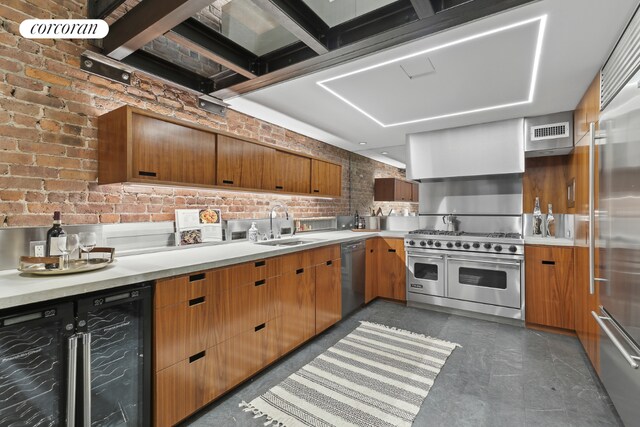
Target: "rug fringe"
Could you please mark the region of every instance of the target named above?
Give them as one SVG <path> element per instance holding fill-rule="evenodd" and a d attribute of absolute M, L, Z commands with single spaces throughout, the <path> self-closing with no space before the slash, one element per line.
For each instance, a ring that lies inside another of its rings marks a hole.
<path fill-rule="evenodd" d="M 410 335 L 416 336 L 446 343 L 455 347 L 461 348 L 463 347 L 459 344 L 438 338 L 419 333 L 398 328 L 378 323 L 366 321 L 360 321 L 361 324 L 366 325 L 372 325 L 376 326 L 395 331 L 395 332 L 404 333 Z"/>
<path fill-rule="evenodd" d="M 240 408 L 244 408 L 243 411 L 246 412 L 252 412 L 254 415 L 253 419 L 263 418 L 261 417 L 266 417 L 266 422 L 262 425 L 273 427 L 286 427 L 285 424 L 266 415 L 268 414 L 261 411 L 251 404 L 246 402 L 245 400 L 238 404 Z"/>

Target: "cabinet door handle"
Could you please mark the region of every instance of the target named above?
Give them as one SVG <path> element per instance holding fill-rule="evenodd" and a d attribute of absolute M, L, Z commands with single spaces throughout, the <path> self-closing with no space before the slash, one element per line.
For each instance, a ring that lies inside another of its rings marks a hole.
<path fill-rule="evenodd" d="M 188 301 L 188 305 L 191 306 L 192 306 L 204 303 L 205 301 L 205 297 L 203 296 L 201 297 L 195 298 Z"/>
<path fill-rule="evenodd" d="M 234 184 L 234 181 L 232 180 L 223 180 L 223 184 Z"/>
<path fill-rule="evenodd" d="M 279 190 L 283 190 L 285 188 L 282 186 L 276 185 L 275 188 Z"/>
<path fill-rule="evenodd" d="M 266 282 L 266 280 L 264 279 L 258 281 L 256 281 L 255 284 L 256 287 L 264 285 Z"/>
<path fill-rule="evenodd" d="M 318 193 L 321 191 L 317 189 L 314 189 L 313 191 L 314 193 Z"/>
<path fill-rule="evenodd" d="M 388 252 L 391 253 L 396 253 L 396 249 L 388 249 Z"/>
<path fill-rule="evenodd" d="M 259 261 L 255 262 L 254 266 L 257 267 L 261 267 L 266 265 L 266 261 L 264 260 Z"/>
<path fill-rule="evenodd" d="M 330 266 L 334 263 L 331 261 L 332 260 L 326 262 L 327 267 L 328 266 Z"/>
<path fill-rule="evenodd" d="M 157 175 L 157 173 L 156 172 L 144 171 L 139 171 L 138 174 L 139 176 L 156 177 Z"/>
<path fill-rule="evenodd" d="M 304 273 L 304 268 L 300 268 L 302 269 L 297 269 L 296 272 L 296 274 L 300 274 Z"/>
<path fill-rule="evenodd" d="M 543 260 L 542 263 L 544 265 L 555 265 L 555 261 L 545 260 Z"/>
<path fill-rule="evenodd" d="M 192 363 L 204 357 L 206 353 L 206 351 L 202 351 L 189 357 L 189 363 Z"/>
<path fill-rule="evenodd" d="M 206 279 L 205 278 L 205 273 L 200 273 L 198 274 L 190 275 L 189 277 L 189 281 L 192 282 L 202 280 Z"/>
<path fill-rule="evenodd" d="M 260 330 L 265 328 L 266 327 L 266 323 L 263 323 L 259 325 L 254 328 L 255 333 L 256 332 Z"/>

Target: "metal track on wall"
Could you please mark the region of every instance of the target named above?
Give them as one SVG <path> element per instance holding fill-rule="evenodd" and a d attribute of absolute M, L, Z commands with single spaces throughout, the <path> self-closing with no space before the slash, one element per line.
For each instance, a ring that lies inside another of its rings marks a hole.
<path fill-rule="evenodd" d="M 619 92 L 640 69 L 640 5 L 628 24 L 609 57 L 602 68 L 601 73 L 601 109 L 604 109 Z"/>

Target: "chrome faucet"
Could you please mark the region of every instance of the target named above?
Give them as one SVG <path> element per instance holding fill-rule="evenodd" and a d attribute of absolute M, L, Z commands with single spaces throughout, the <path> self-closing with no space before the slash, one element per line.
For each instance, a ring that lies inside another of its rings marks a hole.
<path fill-rule="evenodd" d="M 281 204 L 276 204 L 271 208 L 269 217 L 270 221 L 270 239 L 274 239 L 273 225 L 273 221 L 274 213 L 277 208 L 280 208 L 284 210 L 287 221 L 289 217 L 288 211 L 286 206 Z M 280 231 L 278 234 L 278 238 L 280 238 Z"/>

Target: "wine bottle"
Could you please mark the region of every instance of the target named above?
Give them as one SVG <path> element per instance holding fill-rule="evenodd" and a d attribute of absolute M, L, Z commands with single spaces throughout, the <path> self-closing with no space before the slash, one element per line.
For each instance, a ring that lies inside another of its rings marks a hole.
<path fill-rule="evenodd" d="M 47 232 L 46 244 L 45 249 L 45 253 L 47 257 L 61 255 L 58 245 L 58 241 L 61 237 L 65 235 L 65 231 L 61 226 L 61 215 L 59 211 L 55 211 L 53 218 L 53 225 Z M 49 269 L 53 269 L 58 268 L 58 264 L 47 264 L 45 267 Z"/>

